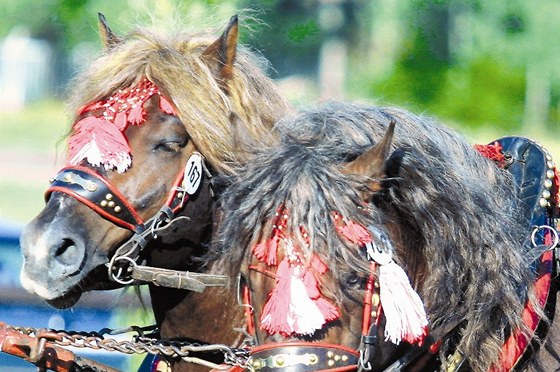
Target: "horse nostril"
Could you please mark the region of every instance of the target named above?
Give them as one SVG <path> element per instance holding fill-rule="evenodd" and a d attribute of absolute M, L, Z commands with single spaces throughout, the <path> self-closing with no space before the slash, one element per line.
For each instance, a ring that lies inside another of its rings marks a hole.
<path fill-rule="evenodd" d="M 81 260 L 81 257 L 78 257 L 78 251 L 75 242 L 71 239 L 67 238 L 63 238 L 58 245 L 54 250 L 54 255 L 55 259 L 62 263 L 62 264 L 69 265 L 73 264 L 77 260 Z"/>

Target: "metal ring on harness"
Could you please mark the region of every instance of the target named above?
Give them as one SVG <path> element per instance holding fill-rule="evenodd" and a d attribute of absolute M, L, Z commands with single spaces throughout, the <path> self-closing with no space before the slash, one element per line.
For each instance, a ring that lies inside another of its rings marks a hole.
<path fill-rule="evenodd" d="M 536 236 L 537 232 L 544 230 L 547 230 L 551 232 L 553 236 L 553 240 L 552 244 L 545 250 L 551 250 L 558 246 L 559 240 L 558 232 L 552 227 L 547 225 L 542 225 L 540 226 L 536 226 L 533 230 L 531 234 L 531 241 L 534 247 L 536 247 L 540 244 L 537 244 L 536 240 Z"/>
<path fill-rule="evenodd" d="M 120 256 L 111 261 L 111 268 L 110 273 L 111 279 L 120 284 L 129 285 L 133 283 L 134 279 L 130 277 L 130 273 L 135 266 L 136 266 L 136 262 L 132 258 L 125 256 Z M 120 266 L 114 265 L 118 261 L 126 261 L 127 264 Z M 121 279 L 127 277 L 124 275 L 128 275 L 131 279 Z"/>

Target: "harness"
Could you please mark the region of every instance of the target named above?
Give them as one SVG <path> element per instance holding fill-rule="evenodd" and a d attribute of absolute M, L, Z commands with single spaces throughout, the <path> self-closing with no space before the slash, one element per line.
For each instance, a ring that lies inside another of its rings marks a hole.
<path fill-rule="evenodd" d="M 51 180 L 51 184 L 44 195 L 47 202 L 50 198 L 53 192 L 62 192 L 90 208 L 100 216 L 118 226 L 132 232 L 132 236 L 117 248 L 108 265 L 108 278 L 125 286 L 133 283 L 152 283 L 159 286 L 203 292 L 207 286 L 225 286 L 228 280 L 226 276 L 205 274 L 164 269 L 137 264 L 138 256 L 148 243 L 179 220 L 189 218 L 176 215 L 184 208 L 190 197 L 199 190 L 204 176 L 210 179 L 211 175 L 205 166 L 201 155 L 194 151 L 185 166 L 178 174 L 164 204 L 154 216 L 144 222 L 138 212 L 122 193 L 100 174 L 89 168 L 77 165 L 64 168 Z"/>

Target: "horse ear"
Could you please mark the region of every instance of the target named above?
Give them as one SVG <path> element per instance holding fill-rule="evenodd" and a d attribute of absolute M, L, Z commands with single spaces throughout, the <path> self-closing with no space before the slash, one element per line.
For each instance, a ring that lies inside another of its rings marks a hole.
<path fill-rule="evenodd" d="M 238 36 L 238 16 L 236 15 L 231 18 L 227 27 L 223 34 L 202 53 L 202 57 L 207 63 L 218 80 L 224 82 L 230 79 L 233 73 L 233 65 L 236 57 Z"/>
<path fill-rule="evenodd" d="M 369 189 L 374 191 L 379 188 L 378 182 L 374 181 L 385 177 L 385 163 L 389 154 L 391 144 L 394 132 L 395 122 L 393 119 L 389 125 L 382 139 L 371 148 L 346 165 L 343 169 L 343 172 L 347 174 L 357 174 L 366 176 L 371 178 L 372 180 L 370 185 L 368 185 Z"/>
<path fill-rule="evenodd" d="M 112 32 L 112 31 L 108 25 L 105 17 L 102 13 L 98 13 L 99 22 L 98 23 L 99 30 L 102 41 L 106 49 L 108 50 L 119 43 L 121 42 L 121 38 Z"/>

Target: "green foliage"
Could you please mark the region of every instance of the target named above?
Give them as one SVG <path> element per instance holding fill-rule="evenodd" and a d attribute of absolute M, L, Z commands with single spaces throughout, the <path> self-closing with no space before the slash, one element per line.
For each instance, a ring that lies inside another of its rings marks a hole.
<path fill-rule="evenodd" d="M 315 21 L 311 20 L 308 22 L 292 26 L 292 28 L 288 30 L 287 35 L 289 40 L 295 43 L 299 43 L 303 42 L 309 38 L 317 36 L 321 32 Z"/>

